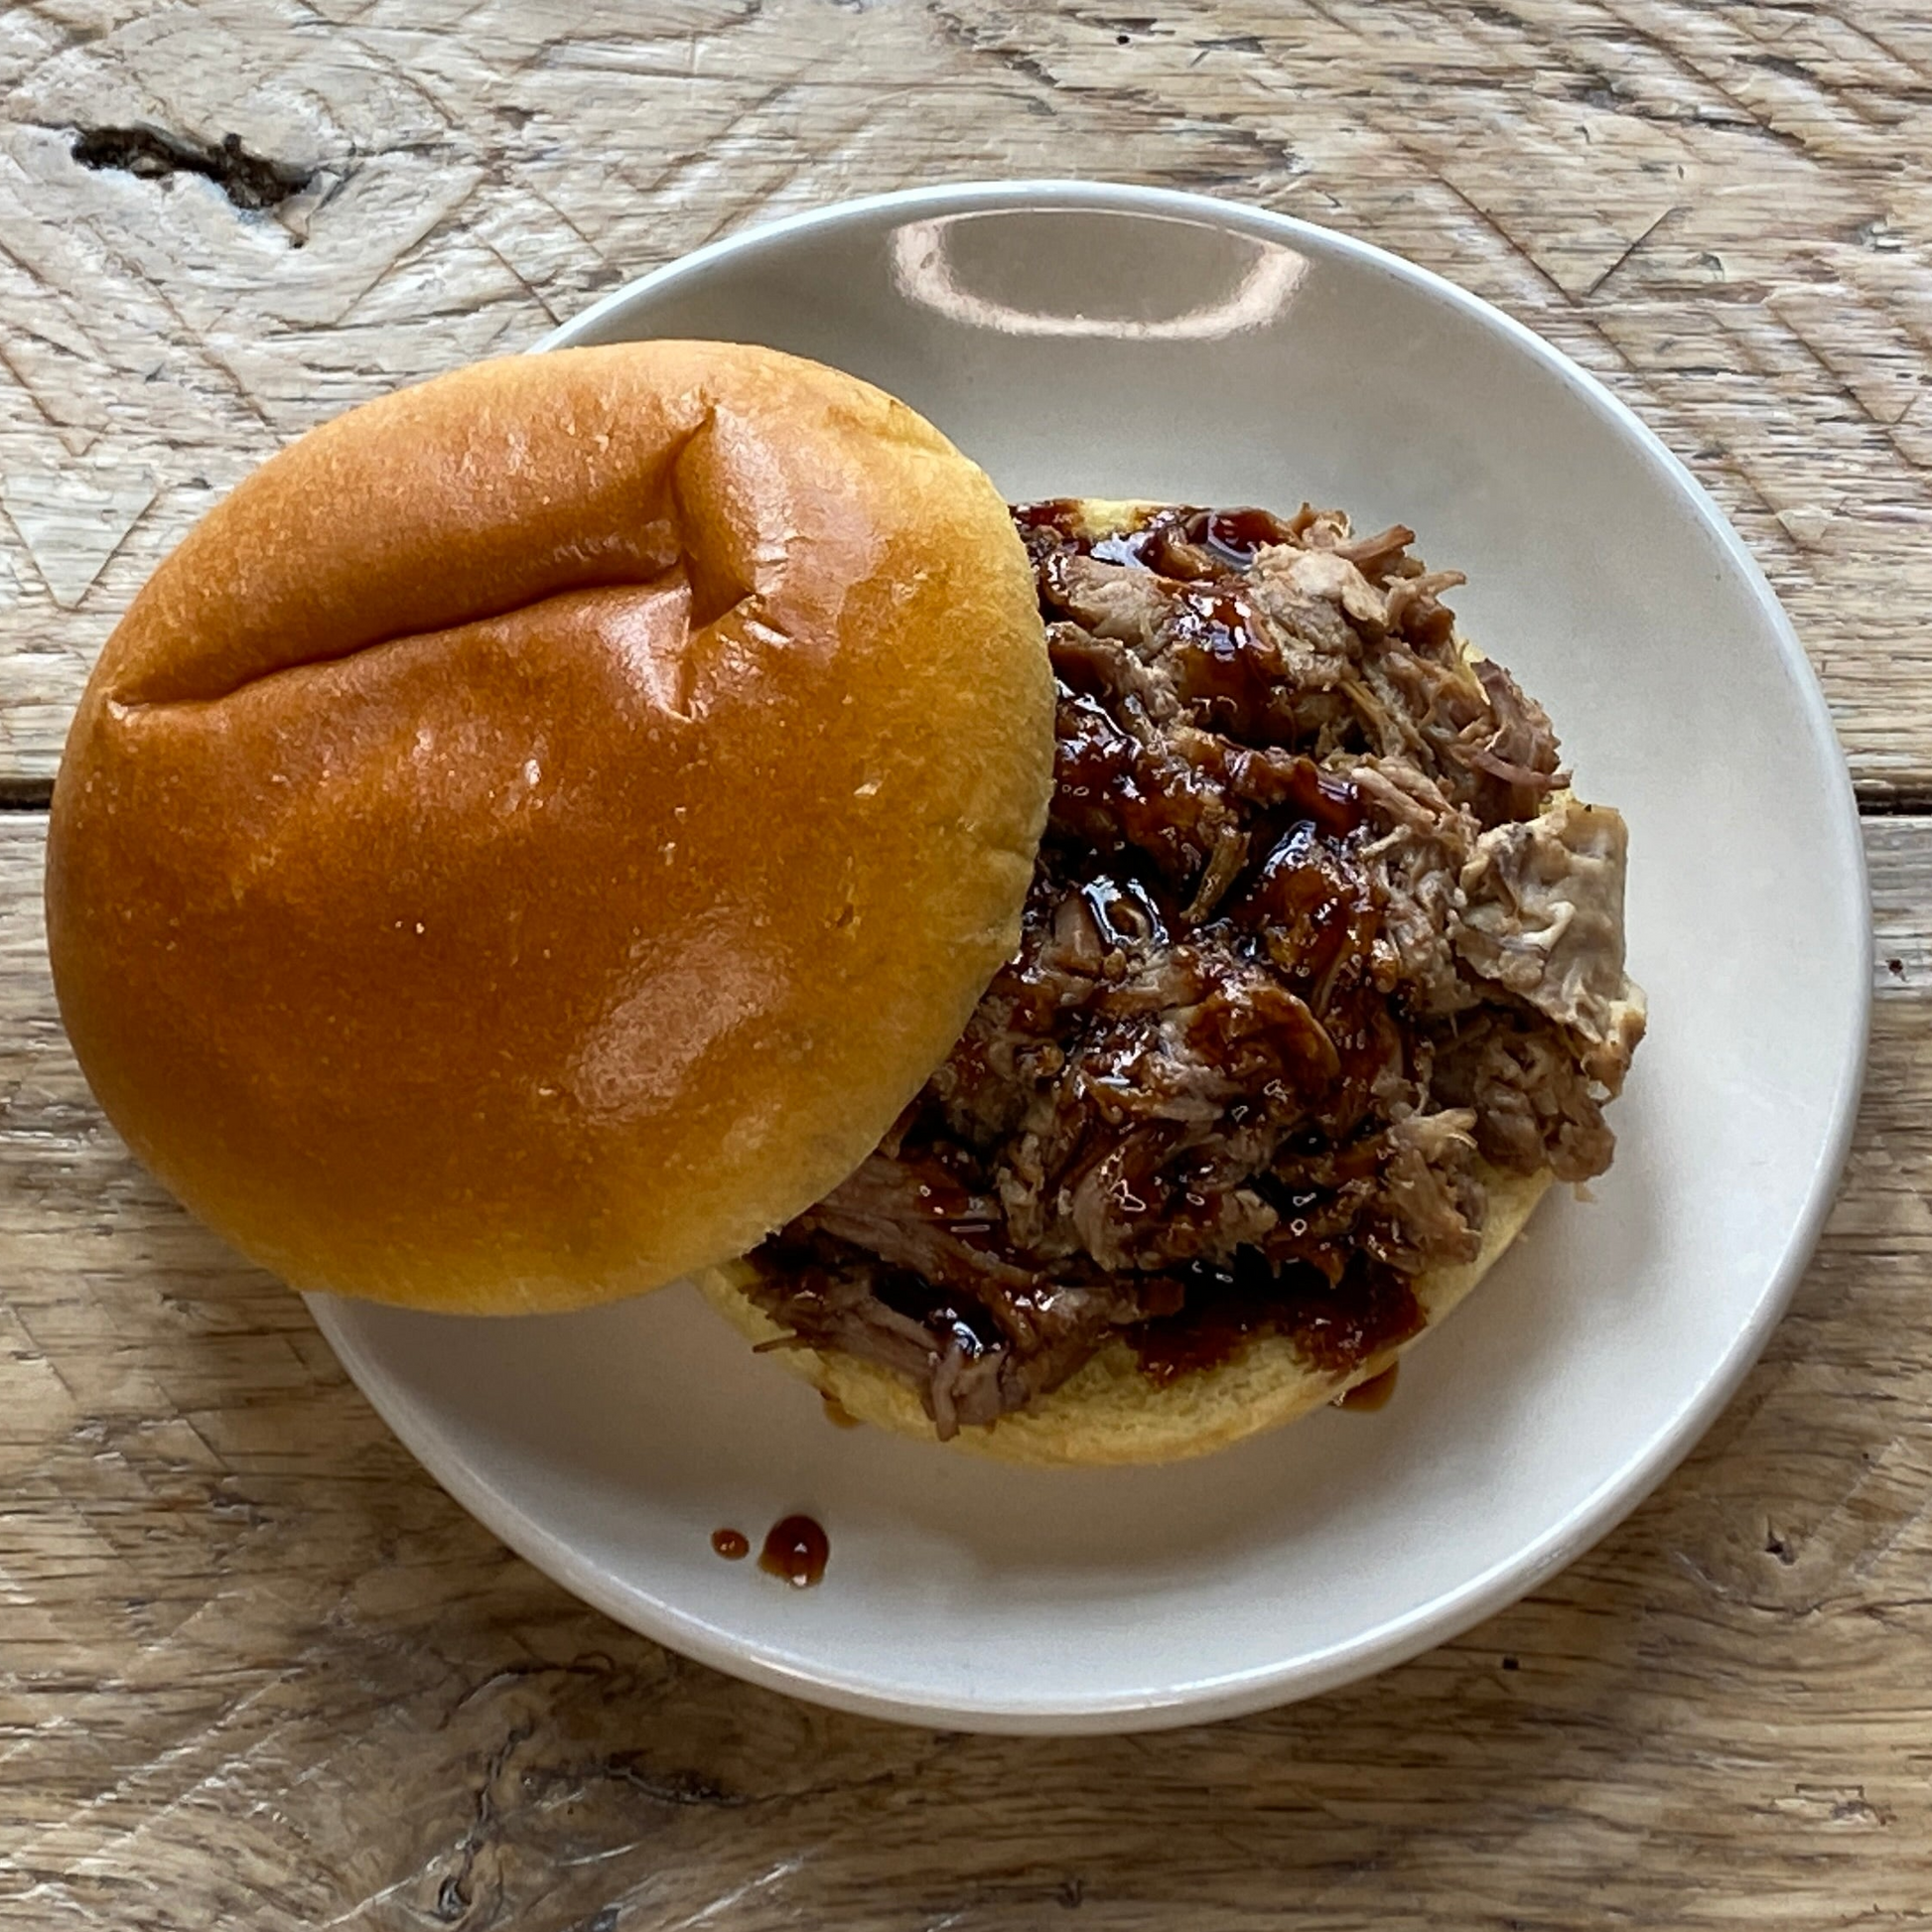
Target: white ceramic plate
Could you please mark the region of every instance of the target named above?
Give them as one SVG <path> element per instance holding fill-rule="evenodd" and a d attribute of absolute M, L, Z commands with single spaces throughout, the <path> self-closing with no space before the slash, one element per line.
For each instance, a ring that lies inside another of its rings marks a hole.
<path fill-rule="evenodd" d="M 1653 1020 L 1615 1120 L 1620 1153 L 1589 1205 L 1560 1189 L 1476 1298 L 1408 1360 L 1396 1401 L 1375 1416 L 1331 1412 L 1202 1463 L 1070 1475 L 1006 1469 L 936 1448 L 829 1427 L 813 1393 L 748 1351 L 685 1288 L 587 1314 L 488 1323 L 316 1301 L 315 1313 L 352 1376 L 431 1472 L 511 1547 L 621 1621 L 721 1668 L 835 1706 L 955 1726 L 1044 1730 L 1131 1728 L 1237 1713 L 1328 1688 L 1413 1654 L 1509 1603 L 1604 1533 L 1674 1465 L 1732 1393 L 1786 1303 L 1828 1207 L 1846 1149 L 1865 1040 L 1870 966 L 1861 846 L 1848 778 L 1809 665 L 1756 567 L 1692 478 L 1616 400 L 1526 330 L 1438 278 L 1338 234 L 1215 202 L 1141 189 L 1019 183 L 861 201 L 716 244 L 604 300 L 546 345 L 667 335 L 754 340 L 836 363 L 893 390 L 946 429 L 1015 497 L 1068 493 L 1348 508 L 1365 528 L 1408 521 L 1427 560 L 1467 570 L 1463 624 L 1553 712 L 1585 795 L 1621 805 L 1632 825 L 1629 947 Z M 794 1509 L 824 1522 L 833 1554 L 822 1587 L 802 1592 L 711 1553 L 715 1527 L 759 1533 Z"/>

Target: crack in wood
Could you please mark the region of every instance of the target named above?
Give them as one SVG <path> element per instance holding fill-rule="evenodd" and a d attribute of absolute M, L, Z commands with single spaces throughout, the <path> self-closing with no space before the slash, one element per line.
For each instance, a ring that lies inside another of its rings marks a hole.
<path fill-rule="evenodd" d="M 1649 241 L 1666 222 L 1690 210 L 1683 205 L 1676 205 L 1662 211 L 1628 243 L 1609 265 L 1596 276 L 1583 292 L 1583 299 L 1587 301 L 1596 296 L 1603 288 Z"/>
<path fill-rule="evenodd" d="M 1932 786 L 1890 788 L 1880 784 L 1861 783 L 1854 788 L 1859 815 L 1873 818 L 1932 818 Z M 54 777 L 0 777 L 0 812 L 38 813 L 50 810 L 55 782 Z"/>
<path fill-rule="evenodd" d="M 1927 466 L 1906 448 L 1893 433 L 1923 391 L 1916 392 L 1891 423 L 1877 417 L 1848 375 L 1842 371 L 1812 340 L 1805 330 L 1787 318 L 1774 300 L 1766 305 L 1770 314 L 1787 332 L 1792 341 L 1824 376 L 1839 398 L 1849 404 L 1853 418 L 1876 431 L 1893 454 L 1908 471 L 1923 472 Z"/>
<path fill-rule="evenodd" d="M 1872 31 L 1869 27 L 1843 14 L 1817 0 L 1805 0 L 1810 12 L 1839 26 L 1920 80 L 1932 81 L 1932 70 L 1918 65 L 1896 46 Z"/>
<path fill-rule="evenodd" d="M 929 16 L 945 40 L 967 56 L 994 64 L 1002 71 L 1061 98 L 1084 97 L 1135 108 L 1159 116 L 1165 125 L 1214 134 L 1292 178 L 1307 174 L 1309 163 L 1291 145 L 1270 137 L 1230 112 L 1198 104 L 1183 112 L 1157 89 L 1111 80 L 1098 83 L 1057 75 L 1043 59 L 995 38 L 998 27 L 981 27 L 964 14 L 936 5 Z M 1117 20 L 1096 16 L 1091 23 L 1103 28 L 1140 21 L 1152 24 L 1151 17 L 1137 16 Z M 1199 180 L 1198 187 L 1220 186 L 1227 179 L 1240 179 L 1253 193 L 1253 183 L 1245 176 Z M 1253 36 L 1198 43 L 1203 47 L 1235 47 Z"/>
<path fill-rule="evenodd" d="M 88 169 L 128 173 L 138 179 L 156 180 L 187 172 L 212 181 L 236 208 L 251 211 L 273 208 L 311 186 L 317 172 L 248 152 L 237 133 L 229 132 L 216 144 L 150 126 L 82 128 L 70 148 L 71 159 Z"/>
<path fill-rule="evenodd" d="M 1894 788 L 1875 783 L 1862 783 L 1855 786 L 1855 795 L 1860 815 L 1869 817 L 1900 818 L 1932 817 L 1932 786 L 1902 786 Z"/>
<path fill-rule="evenodd" d="M 1732 111 L 1729 116 L 1713 115 L 1693 99 L 1693 117 L 1703 124 L 1733 128 L 1801 155 L 1812 156 L 1812 146 L 1799 134 L 1766 121 L 1748 101 L 1691 58 L 1689 53 L 1661 34 L 1621 13 L 1606 0 L 1595 0 L 1598 11 L 1615 24 L 1614 29 L 1589 36 L 1614 46 L 1622 41 L 1648 53 L 1688 82 L 1693 92 L 1700 87 L 1715 95 Z"/>

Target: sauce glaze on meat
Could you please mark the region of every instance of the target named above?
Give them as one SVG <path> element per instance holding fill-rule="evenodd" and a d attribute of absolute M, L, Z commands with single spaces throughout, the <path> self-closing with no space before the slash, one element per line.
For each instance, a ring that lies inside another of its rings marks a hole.
<path fill-rule="evenodd" d="M 1286 1333 L 1315 1366 L 1347 1370 L 1417 1330 L 1419 1273 L 1474 1258 L 1487 1205 L 1480 1165 L 1581 1180 L 1608 1167 L 1614 1143 L 1602 1117 L 1644 1027 L 1641 995 L 1622 972 L 1623 821 L 1569 798 L 1550 720 L 1501 667 L 1465 656 L 1441 594 L 1464 580 L 1412 559 L 1405 527 L 1357 539 L 1340 513 L 1167 508 L 1092 523 L 1080 504 L 1023 505 L 1014 515 L 1035 562 L 1058 689 L 1056 790 L 1016 956 L 989 988 L 957 1047 L 857 1174 L 758 1250 L 755 1298 L 796 1344 L 882 1362 L 916 1386 L 941 1438 L 1027 1406 L 1120 1336 L 1158 1382 L 1224 1360 L 1257 1333 Z"/>

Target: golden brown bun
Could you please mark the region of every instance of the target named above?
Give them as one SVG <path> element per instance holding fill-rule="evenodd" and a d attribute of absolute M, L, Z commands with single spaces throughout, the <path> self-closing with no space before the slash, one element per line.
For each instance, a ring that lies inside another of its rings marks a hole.
<path fill-rule="evenodd" d="M 1548 1173 L 1529 1176 L 1502 1173 L 1477 1164 L 1490 1192 L 1479 1257 L 1465 1265 L 1423 1275 L 1414 1286 L 1426 1322 L 1419 1334 L 1343 1373 L 1311 1365 L 1285 1336 L 1255 1340 L 1227 1361 L 1158 1387 L 1142 1373 L 1130 1345 L 1115 1339 L 1055 1391 L 989 1427 L 963 1427 L 950 1445 L 999 1460 L 1041 1466 L 1161 1463 L 1205 1454 L 1298 1419 L 1387 1369 L 1469 1294 L 1519 1234 L 1550 1181 Z M 934 1429 L 910 1384 L 877 1363 L 789 1346 L 770 1350 L 772 1357 L 812 1383 L 852 1418 L 905 1436 L 933 1442 Z M 744 1292 L 752 1267 L 743 1260 L 698 1274 L 698 1287 L 712 1305 L 755 1343 L 784 1334 Z"/>
<path fill-rule="evenodd" d="M 642 1290 L 745 1249 L 826 1192 L 863 1159 L 955 1040 L 987 981 L 1013 948 L 1051 781 L 1052 690 L 1030 566 L 992 483 L 913 412 L 854 378 L 759 348 L 658 342 L 485 362 L 352 411 L 274 458 L 187 537 L 110 638 L 76 717 L 54 800 L 47 893 L 51 951 L 67 1030 L 101 1104 L 137 1155 L 231 1243 L 296 1284 L 471 1312 L 560 1309 Z"/>

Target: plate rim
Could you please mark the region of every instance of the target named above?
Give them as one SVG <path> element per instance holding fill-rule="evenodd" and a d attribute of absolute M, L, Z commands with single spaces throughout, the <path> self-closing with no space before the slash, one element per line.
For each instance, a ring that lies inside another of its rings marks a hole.
<path fill-rule="evenodd" d="M 351 1330 L 351 1308 L 325 1294 L 304 1297 L 327 1342 L 378 1415 L 434 1479 L 490 1532 L 577 1597 L 636 1632 L 729 1674 L 822 1706 L 889 1721 L 994 1732 L 1067 1734 L 1158 1728 L 1237 1717 L 1331 1691 L 1449 1641 L 1523 1597 L 1613 1530 L 1672 1473 L 1730 1402 L 1788 1309 L 1842 1185 L 1863 1090 L 1871 1030 L 1873 937 L 1862 827 L 1848 764 L 1814 666 L 1761 567 L 1698 478 L 1604 382 L 1520 321 L 1439 273 L 1344 231 L 1219 197 L 1138 184 L 1047 178 L 953 183 L 857 197 L 742 228 L 621 284 L 538 340 L 528 353 L 575 346 L 610 319 L 724 260 L 807 233 L 893 214 L 966 213 L 1014 207 L 1173 216 L 1313 250 L 1396 279 L 1499 336 L 1554 377 L 1641 453 L 1735 572 L 1769 630 L 1826 777 L 1820 802 L 1841 863 L 1835 870 L 1852 927 L 1851 1042 L 1838 1074 L 1802 1206 L 1753 1310 L 1677 1414 L 1637 1457 L 1617 1468 L 1524 1548 L 1440 1596 L 1315 1654 L 1148 1692 L 1075 1694 L 1018 1701 L 976 1696 L 941 1705 L 911 1701 L 835 1667 L 807 1673 L 668 1602 L 619 1584 L 475 1471 L 420 1415 L 382 1363 Z"/>

